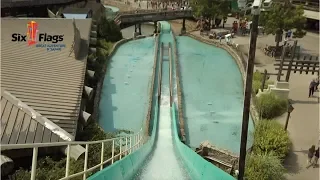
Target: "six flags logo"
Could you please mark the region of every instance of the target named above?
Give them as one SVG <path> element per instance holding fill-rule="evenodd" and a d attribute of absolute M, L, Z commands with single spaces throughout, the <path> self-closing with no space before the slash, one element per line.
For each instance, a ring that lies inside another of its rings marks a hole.
<path fill-rule="evenodd" d="M 34 21 L 30 21 L 27 25 L 27 38 L 28 44 L 29 46 L 35 44 L 37 40 L 36 39 L 38 32 L 38 23 L 37 23 Z"/>
<path fill-rule="evenodd" d="M 27 33 L 28 34 L 24 35 L 17 33 L 12 34 L 12 41 L 15 42 L 27 42 L 29 46 L 33 45 L 37 43 L 37 41 L 42 42 L 50 42 L 54 44 L 63 41 L 63 36 L 65 35 L 52 35 L 45 33 L 39 33 L 38 27 L 38 23 L 34 21 L 30 21 L 27 25 Z"/>

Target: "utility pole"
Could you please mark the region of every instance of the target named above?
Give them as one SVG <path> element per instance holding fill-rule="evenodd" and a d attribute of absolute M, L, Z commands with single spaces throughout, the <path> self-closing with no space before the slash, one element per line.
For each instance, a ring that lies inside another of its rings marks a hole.
<path fill-rule="evenodd" d="M 244 104 L 243 113 L 242 126 L 241 139 L 240 150 L 239 167 L 239 171 L 238 180 L 243 180 L 244 178 L 245 165 L 247 146 L 248 126 L 249 122 L 250 110 L 250 105 L 252 89 L 252 83 L 253 75 L 254 63 L 256 47 L 256 43 L 258 34 L 258 25 L 260 12 L 261 0 L 254 0 L 252 7 L 252 13 L 253 17 L 252 22 L 252 27 L 250 37 L 250 41 L 249 54 L 247 66 L 247 71 L 245 85 L 245 91 Z"/>

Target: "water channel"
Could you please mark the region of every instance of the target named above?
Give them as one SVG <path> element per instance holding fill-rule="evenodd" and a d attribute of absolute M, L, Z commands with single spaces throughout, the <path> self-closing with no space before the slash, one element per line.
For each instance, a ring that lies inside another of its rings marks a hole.
<path fill-rule="evenodd" d="M 217 147 L 226 149 L 236 154 L 239 153 L 241 129 L 243 98 L 243 85 L 240 72 L 234 60 L 225 50 L 205 44 L 191 38 L 182 36 L 177 38 L 177 45 L 181 71 L 182 88 L 184 101 L 184 110 L 187 138 L 187 143 L 193 148 L 198 147 L 202 141 L 208 140 Z M 143 38 L 126 43 L 119 48 L 111 58 L 105 78 L 101 95 L 99 123 L 105 131 L 113 131 L 116 129 L 125 129 L 134 131 L 138 131 L 143 125 L 147 111 L 150 84 L 153 64 L 154 44 L 154 37 Z M 134 27 L 130 27 L 122 31 L 125 38 L 131 37 L 134 31 Z M 152 25 L 147 25 L 142 27 L 143 34 L 150 34 L 154 31 Z M 252 144 L 252 136 L 249 134 L 248 147 Z M 250 133 L 253 129 L 252 121 L 250 121 L 249 128 Z M 169 42 L 166 38 L 162 38 L 165 43 Z"/>

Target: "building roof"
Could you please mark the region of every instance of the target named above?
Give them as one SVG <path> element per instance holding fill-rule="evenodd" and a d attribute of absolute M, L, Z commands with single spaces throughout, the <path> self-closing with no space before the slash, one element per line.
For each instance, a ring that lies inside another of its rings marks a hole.
<path fill-rule="evenodd" d="M 1 125 L 2 129 L 1 134 L 1 144 L 13 144 L 36 143 L 69 141 L 72 139 L 71 135 L 46 118 L 41 115 L 12 95 L 9 92 L 1 90 Z"/>
<path fill-rule="evenodd" d="M 64 18 L 69 19 L 85 19 L 89 16 L 86 14 L 67 14 L 65 13 L 63 14 Z"/>
<path fill-rule="evenodd" d="M 89 8 L 79 8 L 71 7 L 67 7 L 61 11 L 63 12 L 61 13 L 66 14 L 88 14 L 91 9 Z"/>
<path fill-rule="evenodd" d="M 319 12 L 307 10 L 304 10 L 304 15 L 305 17 L 310 19 L 319 20 Z"/>
<path fill-rule="evenodd" d="M 73 27 L 73 20 L 67 19 L 44 19 L 40 18 L 24 19 L 18 19 L 2 18 L 1 24 L 3 28 L 1 32 L 1 45 L 2 49 L 1 56 L 1 84 L 2 88 L 9 92 L 34 110 L 60 127 L 72 135 L 75 136 L 80 108 L 83 87 L 86 67 L 86 61 L 88 50 L 88 41 L 91 29 L 91 19 L 87 19 L 75 20 L 75 23 L 80 32 L 81 39 L 81 43 L 75 43 L 80 46 L 80 52 L 77 56 L 77 60 L 72 50 L 75 31 Z M 26 42 L 12 42 L 12 33 L 26 34 L 27 30 L 27 22 L 34 21 L 38 23 L 38 27 L 39 33 L 45 33 L 53 35 L 64 35 L 63 41 L 57 44 L 64 44 L 65 46 L 61 51 L 53 52 L 47 52 L 46 48 L 41 48 L 34 46 L 28 46 Z"/>

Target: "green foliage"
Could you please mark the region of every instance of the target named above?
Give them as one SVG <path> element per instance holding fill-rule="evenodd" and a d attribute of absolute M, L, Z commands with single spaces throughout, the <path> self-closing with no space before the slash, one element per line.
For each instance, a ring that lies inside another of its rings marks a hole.
<path fill-rule="evenodd" d="M 254 72 L 253 77 L 253 85 L 252 83 L 253 89 L 253 93 L 254 95 L 258 93 L 258 91 L 261 87 L 263 82 L 262 83 L 263 79 L 263 73 L 262 75 L 259 71 L 255 71 L 257 72 Z M 274 83 L 274 82 L 270 80 L 266 80 L 264 87 L 265 90 L 268 86 L 269 85 Z"/>
<path fill-rule="evenodd" d="M 267 154 L 252 154 L 247 157 L 246 162 L 245 179 L 248 180 L 283 180 L 285 179 L 284 175 L 285 171 L 285 169 L 282 165 L 280 160 L 275 156 L 271 153 Z"/>
<path fill-rule="evenodd" d="M 123 38 L 120 27 L 116 25 L 114 21 L 112 20 L 107 20 L 106 17 L 102 17 L 98 26 L 98 37 L 103 39 L 107 41 L 114 42 L 116 42 L 122 39 Z"/>
<path fill-rule="evenodd" d="M 203 16 L 207 18 L 213 18 L 218 17 L 222 19 L 223 17 L 227 17 L 228 13 L 231 11 L 230 6 L 230 2 L 228 1 L 219 1 L 201 0 L 192 0 L 191 6 L 192 6 L 194 12 L 197 17 Z"/>
<path fill-rule="evenodd" d="M 262 95 L 256 98 L 256 102 L 255 104 L 257 108 L 257 110 L 260 114 L 261 117 L 267 119 L 271 119 L 281 115 L 285 112 L 286 112 L 288 104 L 288 101 L 282 98 L 277 97 L 274 93 L 268 93 L 264 94 L 260 94 Z"/>
<path fill-rule="evenodd" d="M 254 138 L 253 147 L 254 153 L 262 155 L 268 153 L 272 153 L 279 158 L 282 159 L 288 154 L 290 148 L 291 142 L 288 133 L 284 130 L 283 126 L 276 121 L 274 120 L 260 120 L 256 126 L 255 125 L 255 130 L 253 134 Z"/>
<path fill-rule="evenodd" d="M 108 42 L 107 40 L 103 39 L 98 39 L 97 44 L 98 47 L 103 48 L 103 49 L 108 51 L 109 52 L 112 50 L 113 44 L 112 42 Z"/>
<path fill-rule="evenodd" d="M 260 24 L 264 26 L 265 33 L 268 34 L 282 34 L 284 29 L 286 31 L 292 29 L 296 29 L 296 33 L 295 31 L 294 34 L 299 34 L 299 37 L 304 37 L 305 33 L 302 29 L 307 19 L 303 16 L 304 12 L 303 6 L 293 6 L 289 3 L 285 4 L 287 5 L 282 5 L 278 4 L 274 5 L 270 10 L 261 14 L 260 19 Z"/>

